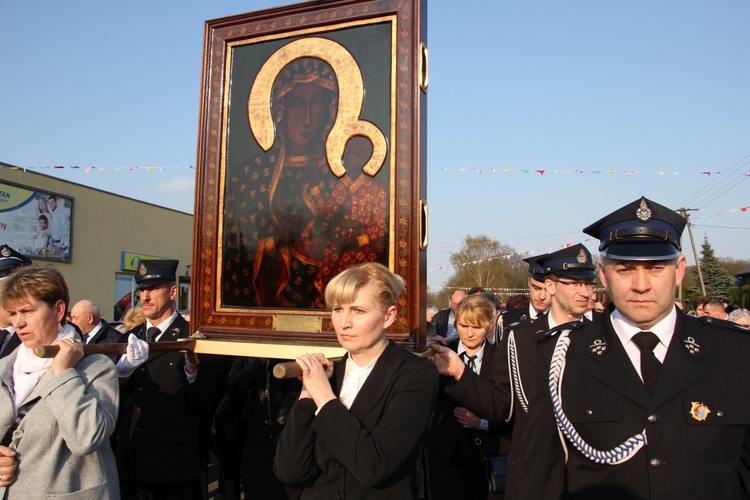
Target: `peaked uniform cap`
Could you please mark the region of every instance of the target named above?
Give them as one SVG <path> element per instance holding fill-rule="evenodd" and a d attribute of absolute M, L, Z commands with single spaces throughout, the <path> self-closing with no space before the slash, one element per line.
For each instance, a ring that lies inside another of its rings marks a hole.
<path fill-rule="evenodd" d="M 545 282 L 545 273 L 543 267 L 540 263 L 546 256 L 546 254 L 539 254 L 523 259 L 529 266 L 529 274 L 531 278 L 537 281 L 541 282 Z"/>
<path fill-rule="evenodd" d="M 596 279 L 595 267 L 590 252 L 580 243 L 546 255 L 541 264 L 544 269 L 545 274 L 553 274 L 557 276 L 575 279 Z"/>
<path fill-rule="evenodd" d="M 135 277 L 136 287 L 140 289 L 149 287 L 164 283 L 173 282 L 176 280 L 176 271 L 179 264 L 179 260 L 173 260 L 166 259 L 162 260 L 141 260 L 138 266 Z"/>
<path fill-rule="evenodd" d="M 673 259 L 679 257 L 681 249 L 680 239 L 687 220 L 671 209 L 645 198 L 645 196 L 613 212 L 585 228 L 583 232 L 600 240 L 599 249 L 601 256 L 619 260 L 633 260 L 637 261 Z"/>
<path fill-rule="evenodd" d="M 17 268 L 25 266 L 31 265 L 32 261 L 27 257 L 21 254 L 6 244 L 3 244 L 0 248 L 0 279 L 7 277 L 10 274 Z"/>

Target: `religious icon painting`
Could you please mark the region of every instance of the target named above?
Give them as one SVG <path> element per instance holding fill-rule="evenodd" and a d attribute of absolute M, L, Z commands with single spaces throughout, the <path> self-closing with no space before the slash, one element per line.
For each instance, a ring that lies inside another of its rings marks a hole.
<path fill-rule="evenodd" d="M 325 284 L 335 275 L 355 263 L 380 262 L 406 279 L 407 295 L 401 299 L 398 319 L 388 337 L 418 347 L 424 345 L 424 314 L 426 291 L 426 206 L 424 114 L 427 86 L 426 7 L 424 0 L 335 0 L 299 4 L 206 22 L 195 220 L 193 319 L 202 333 L 219 338 L 225 336 L 327 343 L 336 340 L 324 299 Z"/>

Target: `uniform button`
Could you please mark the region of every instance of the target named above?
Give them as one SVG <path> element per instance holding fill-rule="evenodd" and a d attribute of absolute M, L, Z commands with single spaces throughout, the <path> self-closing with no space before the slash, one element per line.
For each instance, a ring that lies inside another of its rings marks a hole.
<path fill-rule="evenodd" d="M 650 464 L 652 467 L 657 468 L 662 464 L 662 462 L 661 460 L 657 458 L 653 458 L 652 460 L 651 458 Z"/>
<path fill-rule="evenodd" d="M 652 414 L 653 415 L 649 415 L 647 419 L 649 423 L 656 423 L 658 419 L 658 417 L 657 416 Z"/>
<path fill-rule="evenodd" d="M 138 391 L 143 391 L 143 389 L 144 388 L 140 387 L 139 386 Z"/>
<path fill-rule="evenodd" d="M 593 411 L 592 409 L 587 409 L 586 412 L 587 416 L 592 416 L 594 412 Z"/>
<path fill-rule="evenodd" d="M 343 462 L 337 461 L 335 462 L 335 466 L 341 468 L 343 464 L 341 463 Z"/>
<path fill-rule="evenodd" d="M 719 410 L 716 412 L 716 416 L 719 418 L 723 418 L 724 416 L 724 415 L 723 411 Z"/>
<path fill-rule="evenodd" d="M 337 500 L 339 500 L 343 499 L 343 495 L 341 493 L 337 493 L 336 496 Z"/>

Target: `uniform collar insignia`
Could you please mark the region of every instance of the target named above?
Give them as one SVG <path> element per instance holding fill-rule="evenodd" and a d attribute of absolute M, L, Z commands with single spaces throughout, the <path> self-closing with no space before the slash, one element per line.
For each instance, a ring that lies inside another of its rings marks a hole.
<path fill-rule="evenodd" d="M 691 409 L 689 413 L 694 420 L 699 421 L 705 421 L 711 411 L 707 406 L 702 403 L 698 402 L 691 402 Z"/>
<path fill-rule="evenodd" d="M 640 206 L 636 213 L 636 218 L 642 222 L 646 222 L 650 220 L 651 216 L 651 211 L 647 205 L 645 199 L 641 199 Z"/>
<path fill-rule="evenodd" d="M 590 352 L 598 356 L 603 356 L 606 352 L 607 348 L 607 344 L 605 339 L 601 338 L 597 338 L 592 340 L 589 345 Z"/>
<path fill-rule="evenodd" d="M 687 337 L 684 341 L 684 346 L 688 353 L 692 356 L 698 355 L 701 351 L 700 346 L 697 342 L 693 337 Z"/>

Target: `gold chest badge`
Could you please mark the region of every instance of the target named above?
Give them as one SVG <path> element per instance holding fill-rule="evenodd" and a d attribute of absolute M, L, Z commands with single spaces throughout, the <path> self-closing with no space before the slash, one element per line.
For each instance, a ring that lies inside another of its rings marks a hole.
<path fill-rule="evenodd" d="M 707 417 L 711 410 L 706 406 L 702 403 L 698 402 L 691 402 L 692 406 L 690 412 L 689 412 L 693 419 L 700 421 L 704 421 Z"/>

